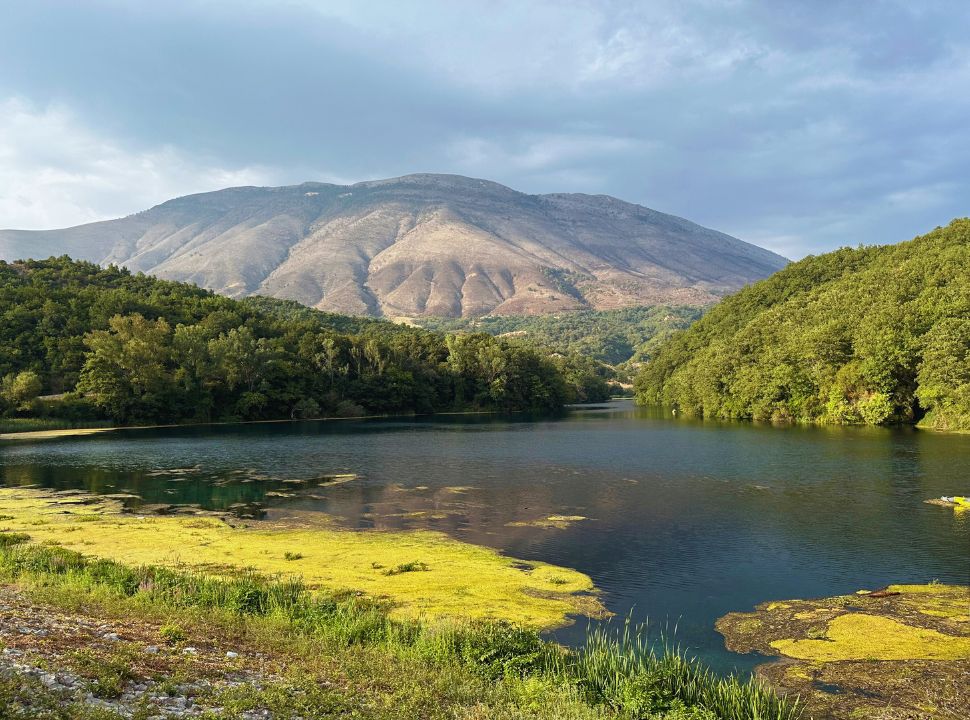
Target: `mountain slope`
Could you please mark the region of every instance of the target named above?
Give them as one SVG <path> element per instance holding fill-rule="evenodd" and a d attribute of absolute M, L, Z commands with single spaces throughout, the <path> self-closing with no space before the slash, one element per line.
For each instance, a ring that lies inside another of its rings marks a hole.
<path fill-rule="evenodd" d="M 51 231 L 0 231 L 0 260 L 65 254 L 103 264 L 114 263 L 166 279 L 187 281 L 232 297 L 259 294 L 295 300 L 312 307 L 343 313 L 394 316 L 477 316 L 485 314 L 536 314 L 583 308 L 605 309 L 657 303 L 705 304 L 771 273 L 785 265 L 784 258 L 716 231 L 610 197 L 569 194 L 527 195 L 492 182 L 447 175 L 414 175 L 347 186 L 314 183 L 278 188 L 241 187 L 179 198 L 122 219 Z"/>
<path fill-rule="evenodd" d="M 717 417 L 861 423 L 913 422 L 942 429 L 970 429 L 970 219 L 959 219 L 922 237 L 898 245 L 842 250 L 802 260 L 722 301 L 689 329 L 667 341 L 637 378 L 638 401 L 676 405 L 686 413 Z"/>

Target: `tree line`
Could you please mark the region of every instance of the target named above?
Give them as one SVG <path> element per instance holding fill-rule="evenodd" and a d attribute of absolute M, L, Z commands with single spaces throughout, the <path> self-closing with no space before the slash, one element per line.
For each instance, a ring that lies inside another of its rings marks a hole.
<path fill-rule="evenodd" d="M 294 418 L 474 409 L 553 411 L 570 402 L 604 399 L 609 389 L 596 367 L 577 357 L 559 356 L 480 333 L 447 335 L 380 321 L 320 313 L 294 303 L 263 298 L 235 301 L 187 284 L 163 281 L 115 267 L 103 267 L 64 257 L 0 264 L 0 413 L 10 416 L 45 416 L 136 423 Z"/>

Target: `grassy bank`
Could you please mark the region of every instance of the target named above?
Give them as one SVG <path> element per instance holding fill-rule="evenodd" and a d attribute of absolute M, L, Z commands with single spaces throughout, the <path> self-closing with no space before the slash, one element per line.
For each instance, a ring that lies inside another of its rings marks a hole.
<path fill-rule="evenodd" d="M 61 431 L 84 431 L 109 429 L 113 425 L 108 421 L 95 421 L 87 420 L 75 421 L 52 418 L 0 418 L 0 435 L 23 433 L 37 433 Z"/>
<path fill-rule="evenodd" d="M 387 604 L 356 595 L 312 591 L 300 582 L 276 580 L 249 573 L 228 577 L 156 566 L 135 566 L 89 557 L 61 547 L 32 544 L 27 533 L 0 533 L 0 579 L 27 589 L 34 596 L 59 607 L 92 608 L 127 619 L 149 617 L 165 623 L 160 632 L 172 642 L 192 642 L 194 637 L 224 636 L 239 644 L 288 659 L 286 676 L 264 687 L 238 690 L 235 697 L 218 698 L 228 718 L 246 708 L 264 707 L 277 717 L 448 718 L 482 719 L 487 718 L 663 718 L 670 720 L 792 720 L 800 715 L 798 708 L 757 684 L 715 677 L 696 662 L 674 652 L 654 653 L 628 625 L 622 634 L 595 632 L 582 650 L 570 651 L 543 641 L 537 631 L 506 623 L 414 620 L 392 616 Z M 25 690 L 0 681 L 0 706 L 11 706 L 15 694 Z M 97 667 L 116 667 L 103 661 Z"/>

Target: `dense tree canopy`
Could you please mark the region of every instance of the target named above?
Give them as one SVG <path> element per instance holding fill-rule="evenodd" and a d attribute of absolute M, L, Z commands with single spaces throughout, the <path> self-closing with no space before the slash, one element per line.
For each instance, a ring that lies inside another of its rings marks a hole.
<path fill-rule="evenodd" d="M 917 239 L 896 245 L 843 250 L 804 259 L 722 301 L 688 330 L 673 337 L 640 372 L 636 385 L 638 402 L 673 405 L 688 413 L 716 417 L 878 424 L 897 422 L 916 422 L 943 429 L 970 429 L 970 219 L 961 219 Z"/>
<path fill-rule="evenodd" d="M 660 305 L 601 311 L 587 310 L 549 315 L 527 316 L 488 316 L 480 318 L 422 318 L 418 321 L 424 327 L 441 331 L 482 331 L 496 336 L 511 335 L 525 342 L 549 348 L 564 354 L 576 354 L 611 365 L 647 360 L 657 348 L 676 331 L 687 327 L 702 314 L 703 308 L 692 306 L 672 306 Z"/>
<path fill-rule="evenodd" d="M 188 285 L 162 281 L 113 267 L 105 268 L 64 258 L 0 265 L 0 412 L 19 414 L 68 412 L 74 418 L 85 413 L 119 422 L 158 422 L 305 417 L 329 414 L 351 415 L 464 409 L 551 410 L 586 396 L 603 382 L 577 358 L 549 358 L 549 353 L 479 334 L 449 336 L 385 322 L 320 313 L 293 303 L 257 298 L 239 302 Z M 39 403 L 35 398 L 40 393 L 68 395 Z"/>

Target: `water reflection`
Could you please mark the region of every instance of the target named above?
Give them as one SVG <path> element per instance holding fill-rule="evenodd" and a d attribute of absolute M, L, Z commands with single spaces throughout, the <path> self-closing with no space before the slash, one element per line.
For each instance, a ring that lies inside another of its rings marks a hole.
<path fill-rule="evenodd" d="M 926 498 L 970 492 L 970 438 L 900 429 L 779 427 L 675 419 L 662 410 L 615 403 L 550 419 L 461 416 L 407 420 L 231 426 L 129 432 L 0 447 L 0 477 L 5 484 L 84 489 L 101 494 L 130 493 L 150 504 L 192 503 L 217 511 L 259 502 L 274 520 L 322 510 L 352 527 L 387 529 L 432 528 L 521 557 L 573 566 L 591 575 L 616 613 L 678 625 L 678 639 L 719 667 L 748 664 L 725 652 L 712 624 L 719 615 L 772 599 L 828 595 L 895 582 L 969 582 L 970 521 L 947 509 L 923 504 Z M 582 623 L 556 634 L 573 642 L 584 632 Z M 542 522 L 553 516 L 584 517 L 572 522 Z"/>

